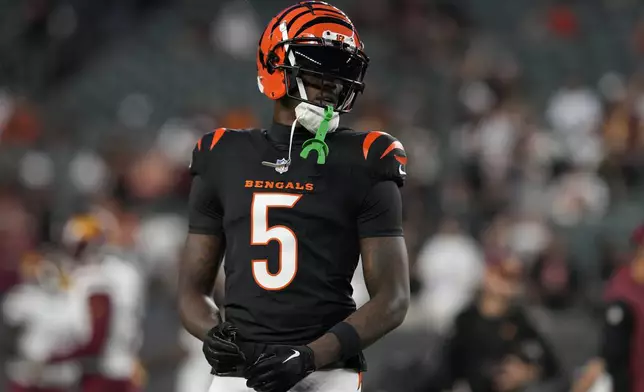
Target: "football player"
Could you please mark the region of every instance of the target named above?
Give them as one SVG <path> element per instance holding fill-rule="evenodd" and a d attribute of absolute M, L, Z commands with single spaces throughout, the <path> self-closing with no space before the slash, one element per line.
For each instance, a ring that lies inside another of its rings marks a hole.
<path fill-rule="evenodd" d="M 57 263 L 51 260 L 54 255 L 49 252 L 45 254 L 30 252 L 23 258 L 20 269 L 21 283 L 13 288 L 6 297 L 2 305 L 3 316 L 7 324 L 18 328 L 19 332 L 16 337 L 15 357 L 6 362 L 6 372 L 9 379 L 8 392 L 65 392 L 73 389 L 80 378 L 81 372 L 79 364 L 72 360 L 56 362 L 50 361 L 49 357 L 58 350 L 74 344 L 74 340 L 69 331 L 70 322 L 69 301 L 66 292 L 67 278 Z"/>
<path fill-rule="evenodd" d="M 644 374 L 642 370 L 644 363 L 644 224 L 632 231 L 631 242 L 635 252 L 630 263 L 618 267 L 606 285 L 604 299 L 606 304 L 599 355 L 589 361 L 584 371 L 572 390 L 574 392 L 585 392 L 591 390 L 604 383 L 608 375 L 613 391 L 636 392 L 644 391 Z"/>
<path fill-rule="evenodd" d="M 257 60 L 259 90 L 274 102 L 273 122 L 267 129 L 249 130 L 218 129 L 200 139 L 193 152 L 191 167 L 193 179 L 190 197 L 189 232 L 182 258 L 179 280 L 179 307 L 185 329 L 204 342 L 203 350 L 215 376 L 209 391 L 259 391 L 263 392 L 308 391 L 360 391 L 362 372 L 367 368 L 361 351 L 404 322 L 409 302 L 409 274 L 406 246 L 402 229 L 400 188 L 405 180 L 406 155 L 401 143 L 385 132 L 359 132 L 339 127 L 339 116 L 350 111 L 364 87 L 363 80 L 368 63 L 363 44 L 351 20 L 340 9 L 320 1 L 306 1 L 288 7 L 271 20 L 260 38 Z M 361 254 L 365 281 L 370 295 L 369 301 L 357 310 L 352 297 L 351 281 Z M 223 298 L 224 320 L 216 313 L 209 297 L 224 253 L 225 292 Z"/>
<path fill-rule="evenodd" d="M 68 308 L 74 319 L 69 328 L 75 335 L 76 344 L 56 352 L 48 359 L 55 363 L 62 361 L 75 360 L 82 363 L 82 375 L 78 390 L 82 392 L 135 392 L 140 390 L 144 374 L 138 359 L 138 353 L 141 342 L 141 323 L 144 306 L 144 283 L 143 276 L 136 264 L 127 254 L 116 247 L 108 238 L 109 227 L 96 214 L 82 214 L 71 217 L 63 228 L 62 244 L 68 255 L 67 269 L 70 275 L 69 300 Z"/>

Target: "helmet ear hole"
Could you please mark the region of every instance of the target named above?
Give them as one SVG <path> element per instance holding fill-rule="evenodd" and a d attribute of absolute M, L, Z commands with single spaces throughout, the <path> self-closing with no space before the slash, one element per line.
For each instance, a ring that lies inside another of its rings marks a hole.
<path fill-rule="evenodd" d="M 275 65 L 279 60 L 279 56 L 273 51 L 272 51 L 268 53 L 266 61 L 266 67 L 269 74 L 273 74 L 275 71 Z"/>

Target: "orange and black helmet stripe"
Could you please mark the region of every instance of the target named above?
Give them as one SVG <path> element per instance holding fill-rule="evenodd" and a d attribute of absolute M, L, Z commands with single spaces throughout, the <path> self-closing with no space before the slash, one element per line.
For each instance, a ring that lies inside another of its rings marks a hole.
<path fill-rule="evenodd" d="M 260 46 L 266 35 L 270 35 L 277 29 L 279 25 L 287 16 L 297 12 L 289 21 L 287 25 L 287 31 L 289 31 L 289 38 L 296 37 L 308 28 L 321 23 L 329 23 L 341 25 L 351 30 L 355 33 L 355 29 L 352 23 L 346 15 L 334 7 L 326 3 L 319 1 L 310 1 L 296 4 L 286 9 L 276 17 L 274 22 L 270 29 L 267 29 L 260 39 Z M 295 33 L 291 33 L 294 24 L 299 21 L 299 27 Z"/>
<path fill-rule="evenodd" d="M 332 9 L 318 8 L 314 8 L 312 9 L 308 9 L 297 14 L 288 22 L 287 26 L 287 30 L 290 31 L 292 26 L 297 20 L 306 15 L 310 13 L 316 16 L 323 16 L 321 15 L 335 17 L 342 20 L 343 14 L 340 12 Z M 314 11 L 322 11 L 321 13 L 317 13 Z M 297 37 L 297 34 L 293 35 Z"/>
<path fill-rule="evenodd" d="M 320 17 L 330 17 L 338 20 L 342 22 L 344 26 L 352 30 L 353 30 L 353 26 L 345 15 L 340 11 L 330 6 L 323 3 L 315 3 L 317 7 L 309 4 L 306 10 L 294 15 L 287 25 L 289 32 L 296 21 L 300 20 L 303 17 L 309 21 L 317 19 Z M 294 38 L 306 28 L 299 28 L 301 30 L 292 35 Z"/>
<path fill-rule="evenodd" d="M 275 31 L 275 30 L 290 11 L 300 8 L 304 7 L 304 5 L 300 3 L 299 3 L 287 8 L 280 13 L 275 19 L 275 21 L 270 30 L 266 30 L 271 32 Z"/>
<path fill-rule="evenodd" d="M 313 9 L 309 10 L 306 12 L 296 15 L 288 24 L 289 37 L 292 38 L 297 37 L 311 27 L 321 24 L 339 25 L 349 30 L 353 33 L 355 31 L 352 23 L 347 17 L 331 7 L 329 5 L 328 8 L 318 8 L 317 12 Z"/>
<path fill-rule="evenodd" d="M 269 39 L 280 24 L 291 11 L 297 10 L 301 8 L 307 8 L 304 4 L 299 3 L 289 7 L 285 9 L 279 14 L 275 17 L 275 21 L 271 27 L 266 29 L 260 37 L 258 49 L 259 60 L 262 66 L 266 67 L 265 58 L 265 54 L 262 49 L 262 44 L 265 39 Z M 310 11 L 306 10 L 305 13 Z M 290 29 L 290 23 L 289 26 Z"/>
<path fill-rule="evenodd" d="M 348 20 L 347 16 L 337 9 L 324 2 L 318 1 L 308 1 L 306 2 L 301 2 L 285 9 L 277 16 L 275 21 L 270 30 L 272 34 L 286 16 L 292 12 L 300 9 L 301 8 L 305 8 L 307 10 L 301 11 L 290 20 L 288 26 L 288 31 L 295 21 L 302 16 L 309 14 L 316 15 L 316 11 L 324 11 L 328 13 L 334 14 L 340 17 Z"/>
<path fill-rule="evenodd" d="M 295 37 L 302 33 L 309 28 L 321 24 L 328 24 L 332 25 L 334 24 L 342 26 L 348 29 L 353 31 L 353 26 L 347 22 L 343 20 L 333 16 L 321 16 L 310 19 L 301 25 L 297 31 L 292 35 Z"/>

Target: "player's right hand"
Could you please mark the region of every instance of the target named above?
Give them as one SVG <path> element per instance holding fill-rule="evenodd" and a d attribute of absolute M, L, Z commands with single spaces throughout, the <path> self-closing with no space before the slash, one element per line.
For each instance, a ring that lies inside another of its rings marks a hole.
<path fill-rule="evenodd" d="M 244 365 L 246 360 L 245 356 L 234 342 L 237 330 L 230 322 L 223 322 L 209 330 L 203 344 L 203 352 L 208 362 L 212 368 L 211 374 L 222 376 L 233 374 L 239 365 Z"/>

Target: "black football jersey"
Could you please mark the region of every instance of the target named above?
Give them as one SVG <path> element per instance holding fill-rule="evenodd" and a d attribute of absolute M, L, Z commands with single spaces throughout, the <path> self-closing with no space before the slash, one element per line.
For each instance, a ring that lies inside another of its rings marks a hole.
<path fill-rule="evenodd" d="M 219 129 L 202 137 L 193 151 L 191 167 L 193 182 L 190 198 L 190 233 L 213 234 L 225 238 L 225 318 L 237 327 L 239 339 L 254 342 L 284 344 L 306 344 L 316 339 L 357 309 L 352 297 L 351 281 L 359 259 L 359 242 L 361 238 L 402 235 L 400 187 L 404 184 L 406 156 L 401 142 L 383 132 L 358 132 L 348 129 L 341 129 L 327 135 L 326 141 L 330 151 L 325 164 L 317 164 L 315 151 L 306 159 L 301 158 L 302 143 L 313 135 L 305 130 L 296 130 L 294 137 L 291 163 L 286 170 L 262 164 L 287 158 L 290 127 L 274 124 L 270 130 L 241 130 Z"/>

